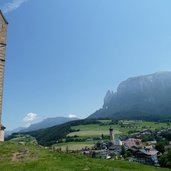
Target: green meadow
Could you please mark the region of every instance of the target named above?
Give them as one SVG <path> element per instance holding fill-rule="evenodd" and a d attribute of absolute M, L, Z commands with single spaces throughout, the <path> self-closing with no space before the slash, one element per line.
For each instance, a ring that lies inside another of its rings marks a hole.
<path fill-rule="evenodd" d="M 111 127 L 113 128 L 115 133 L 115 137 L 117 137 L 121 135 L 128 134 L 130 130 L 131 131 L 137 131 L 145 129 L 150 129 L 152 130 L 170 126 L 168 123 L 153 122 L 139 121 L 135 121 L 133 120 L 129 121 L 125 120 L 121 122 L 125 125 L 132 125 L 136 126 L 131 128 L 127 127 L 121 127 L 121 124 L 110 124 L 111 122 L 111 120 L 99 120 L 101 124 L 86 124 L 82 125 L 72 126 L 72 129 L 76 130 L 80 130 L 77 132 L 73 132 L 68 134 L 67 136 L 74 137 L 74 136 L 78 136 L 78 138 L 85 138 L 85 140 L 81 142 L 72 142 L 60 143 L 53 145 L 57 148 L 59 148 L 63 151 L 66 151 L 67 148 L 69 151 L 76 150 L 76 151 L 86 147 L 92 147 L 98 140 L 92 138 L 99 137 L 103 134 L 103 135 L 108 136 L 109 134 L 109 128 Z"/>
<path fill-rule="evenodd" d="M 49 150 L 39 146 L 35 145 L 20 145 L 16 143 L 8 142 L 4 142 L 6 143 L 0 143 L 0 170 L 3 171 L 138 171 L 171 171 L 168 169 L 151 167 L 151 166 L 142 165 L 140 164 L 117 160 L 111 160 L 95 159 L 89 158 L 79 154 L 62 153 L 49 151 Z"/>
<path fill-rule="evenodd" d="M 136 131 L 144 129 L 149 129 L 153 130 L 155 129 L 159 129 L 163 127 L 168 127 L 168 123 L 156 122 L 136 121 L 125 121 L 124 119 L 123 124 L 137 125 L 136 126 L 138 127 L 131 127 L 133 128 L 127 127 L 121 127 L 121 125 L 119 124 L 108 124 L 112 121 L 108 120 L 101 120 L 99 121 L 103 124 L 90 124 L 84 125 L 72 126 L 72 129 L 79 130 L 77 129 L 81 130 L 77 132 L 73 132 L 67 135 L 69 136 L 73 136 L 75 135 L 81 137 L 97 137 L 102 135 L 109 135 L 109 129 L 111 126 L 114 130 L 116 135 L 125 134 L 126 134 L 130 131 Z"/>
<path fill-rule="evenodd" d="M 82 149 L 86 147 L 87 147 L 89 148 L 94 146 L 94 144 L 98 141 L 87 141 L 83 142 L 73 142 L 61 143 L 53 145 L 54 148 L 55 146 L 55 149 L 59 149 L 64 152 L 68 151 L 66 150 L 71 151 L 77 151 Z"/>

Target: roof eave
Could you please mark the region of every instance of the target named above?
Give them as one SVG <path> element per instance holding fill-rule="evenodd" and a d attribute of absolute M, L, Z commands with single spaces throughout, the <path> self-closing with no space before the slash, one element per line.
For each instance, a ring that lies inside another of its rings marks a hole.
<path fill-rule="evenodd" d="M 5 17 L 1 10 L 0 9 L 0 14 L 1 14 L 6 24 L 8 24 L 8 22 Z"/>

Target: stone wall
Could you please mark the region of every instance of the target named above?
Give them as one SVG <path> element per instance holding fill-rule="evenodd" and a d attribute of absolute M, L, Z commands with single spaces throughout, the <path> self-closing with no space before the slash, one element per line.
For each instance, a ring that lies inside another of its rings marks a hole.
<path fill-rule="evenodd" d="M 4 130 L 3 130 L 1 118 L 2 118 L 2 104 L 3 94 L 3 90 L 4 74 L 5 58 L 6 42 L 7 27 L 7 23 L 3 16 L 3 15 L 0 11 L 0 141 L 4 141 Z"/>
<path fill-rule="evenodd" d="M 3 142 L 4 140 L 4 130 L 0 130 L 0 142 Z"/>

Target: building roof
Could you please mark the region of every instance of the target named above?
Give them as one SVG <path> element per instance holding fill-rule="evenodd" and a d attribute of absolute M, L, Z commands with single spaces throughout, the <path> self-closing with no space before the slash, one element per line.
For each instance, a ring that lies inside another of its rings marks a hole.
<path fill-rule="evenodd" d="M 8 23 L 6 19 L 1 10 L 0 9 L 0 14 L 4 20 L 7 25 Z"/>
<path fill-rule="evenodd" d="M 141 140 L 139 139 L 130 138 L 128 139 L 124 141 L 123 140 L 123 144 L 127 146 L 129 148 L 133 147 L 134 146 L 142 146 Z"/>
<path fill-rule="evenodd" d="M 149 155 L 147 156 L 152 156 L 157 155 L 158 151 L 155 149 L 148 150 L 142 149 L 139 150 L 139 151 L 144 154 Z"/>

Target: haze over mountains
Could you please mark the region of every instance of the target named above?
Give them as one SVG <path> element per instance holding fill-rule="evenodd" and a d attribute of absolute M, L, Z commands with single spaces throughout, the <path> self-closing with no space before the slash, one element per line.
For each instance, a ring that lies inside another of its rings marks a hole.
<path fill-rule="evenodd" d="M 171 72 L 158 72 L 153 74 L 142 76 L 141 76 L 130 78 L 120 83 L 118 87 L 116 92 L 111 91 L 109 90 L 106 95 L 104 99 L 104 104 L 102 108 L 94 113 L 95 114 L 90 115 L 89 118 L 116 118 L 121 119 L 121 118 L 125 119 L 133 117 L 139 119 L 137 118 L 150 117 L 154 118 L 159 117 L 171 117 Z"/>
<path fill-rule="evenodd" d="M 52 118 L 48 118 L 43 120 L 43 121 L 33 124 L 31 124 L 28 128 L 20 127 L 15 129 L 11 131 L 6 131 L 6 136 L 11 135 L 13 133 L 22 132 L 26 132 L 33 131 L 45 128 L 48 128 L 53 126 L 62 124 L 70 121 L 77 120 L 79 119 L 77 118 L 61 117 L 56 117 Z"/>

